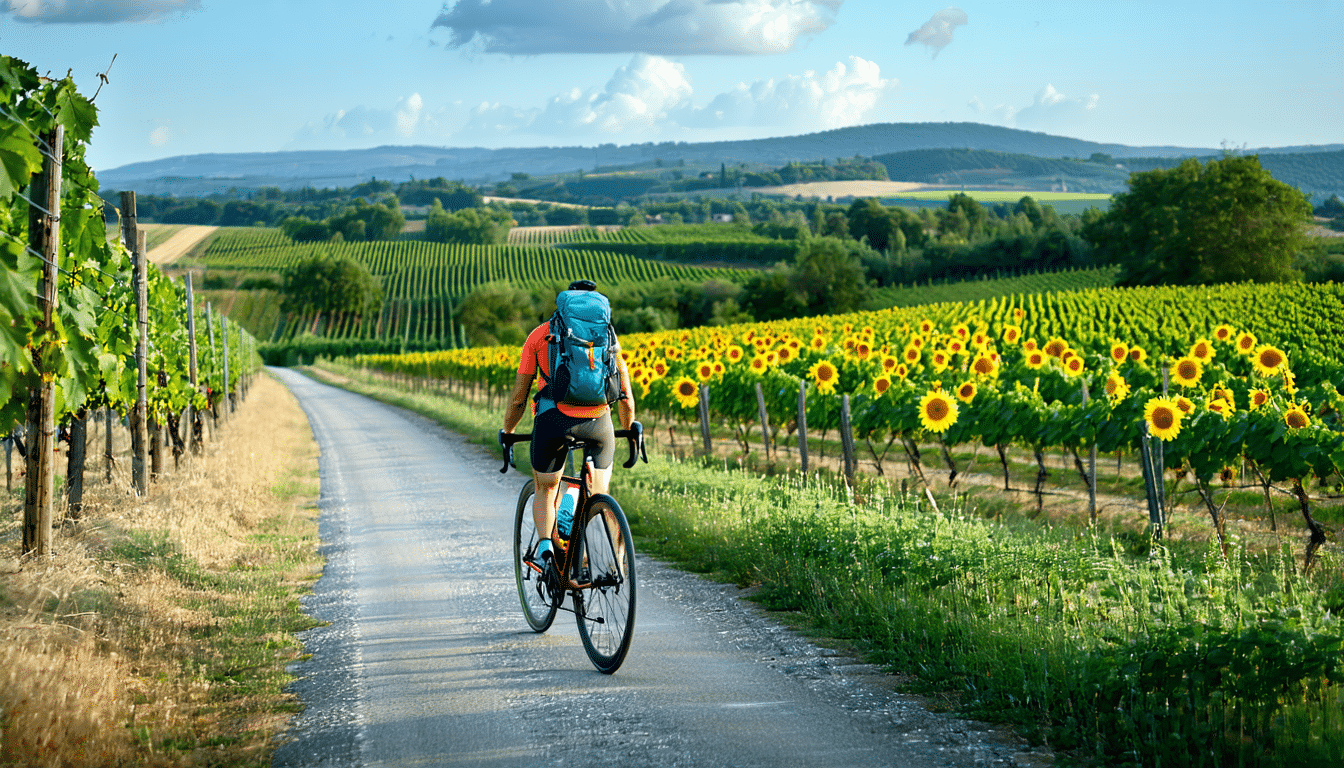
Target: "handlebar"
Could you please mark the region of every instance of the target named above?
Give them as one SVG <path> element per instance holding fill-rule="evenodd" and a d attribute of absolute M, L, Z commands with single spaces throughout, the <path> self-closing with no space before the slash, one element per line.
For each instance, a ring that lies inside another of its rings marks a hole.
<path fill-rule="evenodd" d="M 648 462 L 642 424 L 636 420 L 628 430 L 615 430 L 614 437 L 627 439 L 629 446 L 629 458 L 621 465 L 628 469 L 633 467 L 639 459 Z M 505 474 L 513 463 L 513 445 L 520 442 L 529 442 L 533 436 L 529 433 L 525 434 L 510 433 L 500 429 L 498 438 L 503 452 L 503 465 L 499 471 Z M 574 441 L 579 444 L 571 447 L 578 447 L 582 446 L 582 441 Z"/>

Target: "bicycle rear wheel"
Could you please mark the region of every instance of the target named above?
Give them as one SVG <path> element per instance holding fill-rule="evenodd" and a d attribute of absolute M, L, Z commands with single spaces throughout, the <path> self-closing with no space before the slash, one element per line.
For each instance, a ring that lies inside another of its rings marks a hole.
<path fill-rule="evenodd" d="M 574 560 L 574 580 L 581 584 L 591 583 L 592 587 L 578 591 L 574 603 L 580 637 L 589 658 L 600 672 L 611 675 L 620 667 L 630 647 L 634 627 L 636 606 L 636 581 L 634 551 L 628 522 L 616 501 L 606 494 L 598 494 L 590 498 L 583 517 L 585 522 L 573 545 L 580 547 Z"/>
<path fill-rule="evenodd" d="M 555 617 L 560 600 L 554 596 L 563 597 L 563 593 L 556 590 L 557 585 L 546 583 L 542 561 L 537 555 L 536 549 L 539 541 L 532 512 L 534 481 L 529 479 L 521 490 L 517 505 L 513 538 L 513 555 L 518 593 L 527 623 L 536 633 L 544 632 L 550 627 Z"/>

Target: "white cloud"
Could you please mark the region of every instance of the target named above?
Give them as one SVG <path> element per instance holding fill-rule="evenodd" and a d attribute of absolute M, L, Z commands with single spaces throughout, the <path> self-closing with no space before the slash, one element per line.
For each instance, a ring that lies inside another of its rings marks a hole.
<path fill-rule="evenodd" d="M 452 31 L 451 47 L 462 47 L 474 42 L 486 51 L 510 54 L 622 52 L 638 52 L 664 55 L 781 53 L 795 49 L 801 39 L 828 29 L 843 0 L 603 0 L 457 0 L 450 7 L 447 3 L 432 25 Z"/>
<path fill-rule="evenodd" d="M 811 71 L 777 80 L 773 79 L 758 81 L 751 84 L 740 83 L 733 89 L 717 96 L 704 109 L 696 110 L 692 123 L 699 127 L 734 126 L 786 127 L 807 130 L 823 130 L 859 124 L 877 104 L 885 92 L 896 81 L 882 78 L 878 64 L 851 55 L 848 66 L 838 61 L 833 68 L 819 76 Z"/>
<path fill-rule="evenodd" d="M 682 65 L 665 59 L 637 53 L 628 64 L 618 69 L 602 91 L 585 94 L 576 89 L 552 99 L 530 125 L 531 132 L 550 133 L 598 132 L 606 135 L 636 132 L 647 134 L 657 130 L 657 125 L 678 112 L 689 108 L 692 89 Z"/>
<path fill-rule="evenodd" d="M 173 137 L 173 133 L 167 121 L 159 121 L 159 124 L 154 127 L 150 132 L 148 136 L 148 143 L 155 148 L 165 146 Z"/>
<path fill-rule="evenodd" d="M 298 131 L 289 146 L 293 148 L 344 148 L 360 146 L 372 146 L 379 143 L 395 143 L 409 139 L 418 134 L 426 123 L 423 99 L 417 92 L 399 99 L 391 109 L 380 109 L 361 105 L 328 114 L 320 122 L 310 122 Z"/>
<path fill-rule="evenodd" d="M 1054 131 L 1076 128 L 1091 119 L 1100 103 L 1099 93 L 1080 97 L 1069 97 L 1059 91 L 1051 84 L 1047 83 L 1036 95 L 1032 103 L 1024 107 L 1002 104 L 986 108 L 978 98 L 972 98 L 967 106 L 976 114 L 1007 126 L 1035 130 Z"/>
<path fill-rule="evenodd" d="M 910 33 L 905 43 L 906 46 L 918 43 L 925 45 L 932 49 L 934 58 L 945 47 L 952 42 L 955 27 L 968 24 L 968 15 L 961 9 L 954 7 L 949 7 L 936 13 L 918 29 Z"/>
<path fill-rule="evenodd" d="M 0 0 L 0 13 L 8 12 L 20 21 L 35 23 L 108 23 L 157 21 L 169 15 L 199 9 L 201 0 Z"/>

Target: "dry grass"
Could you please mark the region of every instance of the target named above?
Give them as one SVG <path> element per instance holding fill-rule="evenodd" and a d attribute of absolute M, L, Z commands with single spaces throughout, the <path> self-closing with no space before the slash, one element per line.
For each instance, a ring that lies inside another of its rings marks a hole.
<path fill-rule="evenodd" d="M 297 596 L 316 575 L 316 451 L 307 422 L 293 397 L 279 383 L 258 376 L 247 400 L 201 455 L 167 471 L 144 499 L 128 494 L 126 472 L 118 467 L 110 484 L 102 481 L 102 430 L 91 430 L 84 517 L 77 523 L 66 521 L 57 533 L 51 560 L 16 560 L 22 500 L 17 492 L 6 499 L 0 531 L 0 754 L 0 765 L 64 766 L 269 764 L 270 751 L 296 705 L 283 691 L 285 665 L 301 652 L 293 633 L 312 624 L 298 610 Z"/>

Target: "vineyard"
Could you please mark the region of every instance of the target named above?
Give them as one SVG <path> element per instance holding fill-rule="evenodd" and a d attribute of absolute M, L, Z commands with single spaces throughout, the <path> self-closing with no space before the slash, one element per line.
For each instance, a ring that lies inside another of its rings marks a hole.
<path fill-rule="evenodd" d="M 71 80 L 48 81 L 19 61 L 0 57 L 0 142 L 7 153 L 0 181 L 0 312 L 0 430 L 29 459 L 24 549 L 44 553 L 49 547 L 53 474 L 50 463 L 58 426 L 83 453 L 83 428 L 94 409 L 129 418 L 134 433 L 165 425 L 173 435 L 176 456 L 193 433 L 184 414 L 210 412 L 239 395 L 244 381 L 260 364 L 250 336 L 221 317 L 189 306 L 186 287 L 143 262 L 144 246 L 137 245 L 133 208 L 122 223 L 143 266 L 134 272 L 131 249 L 107 238 L 96 180 L 84 161 L 84 148 L 96 119 L 94 106 L 77 93 Z M 78 511 L 78 500 L 71 494 L 71 508 Z"/>
<path fill-rule="evenodd" d="M 306 258 L 325 253 L 354 258 L 383 282 L 384 303 L 377 317 L 323 319 L 314 326 L 309 319 L 282 317 L 275 293 L 260 292 L 246 299 L 247 306 L 231 309 L 228 313 L 262 338 L 283 342 L 308 329 L 334 339 L 403 340 L 449 346 L 454 339 L 450 322 L 453 305 L 475 287 L 500 280 L 520 288 L 540 288 L 566 284 L 580 274 L 607 286 L 663 280 L 740 279 L 738 270 L 669 264 L 619 254 L 523 245 L 482 245 L 442 244 L 417 241 L 345 243 L 294 243 L 277 229 L 234 228 L 221 230 L 208 244 L 200 258 L 210 270 L 277 273 Z"/>

